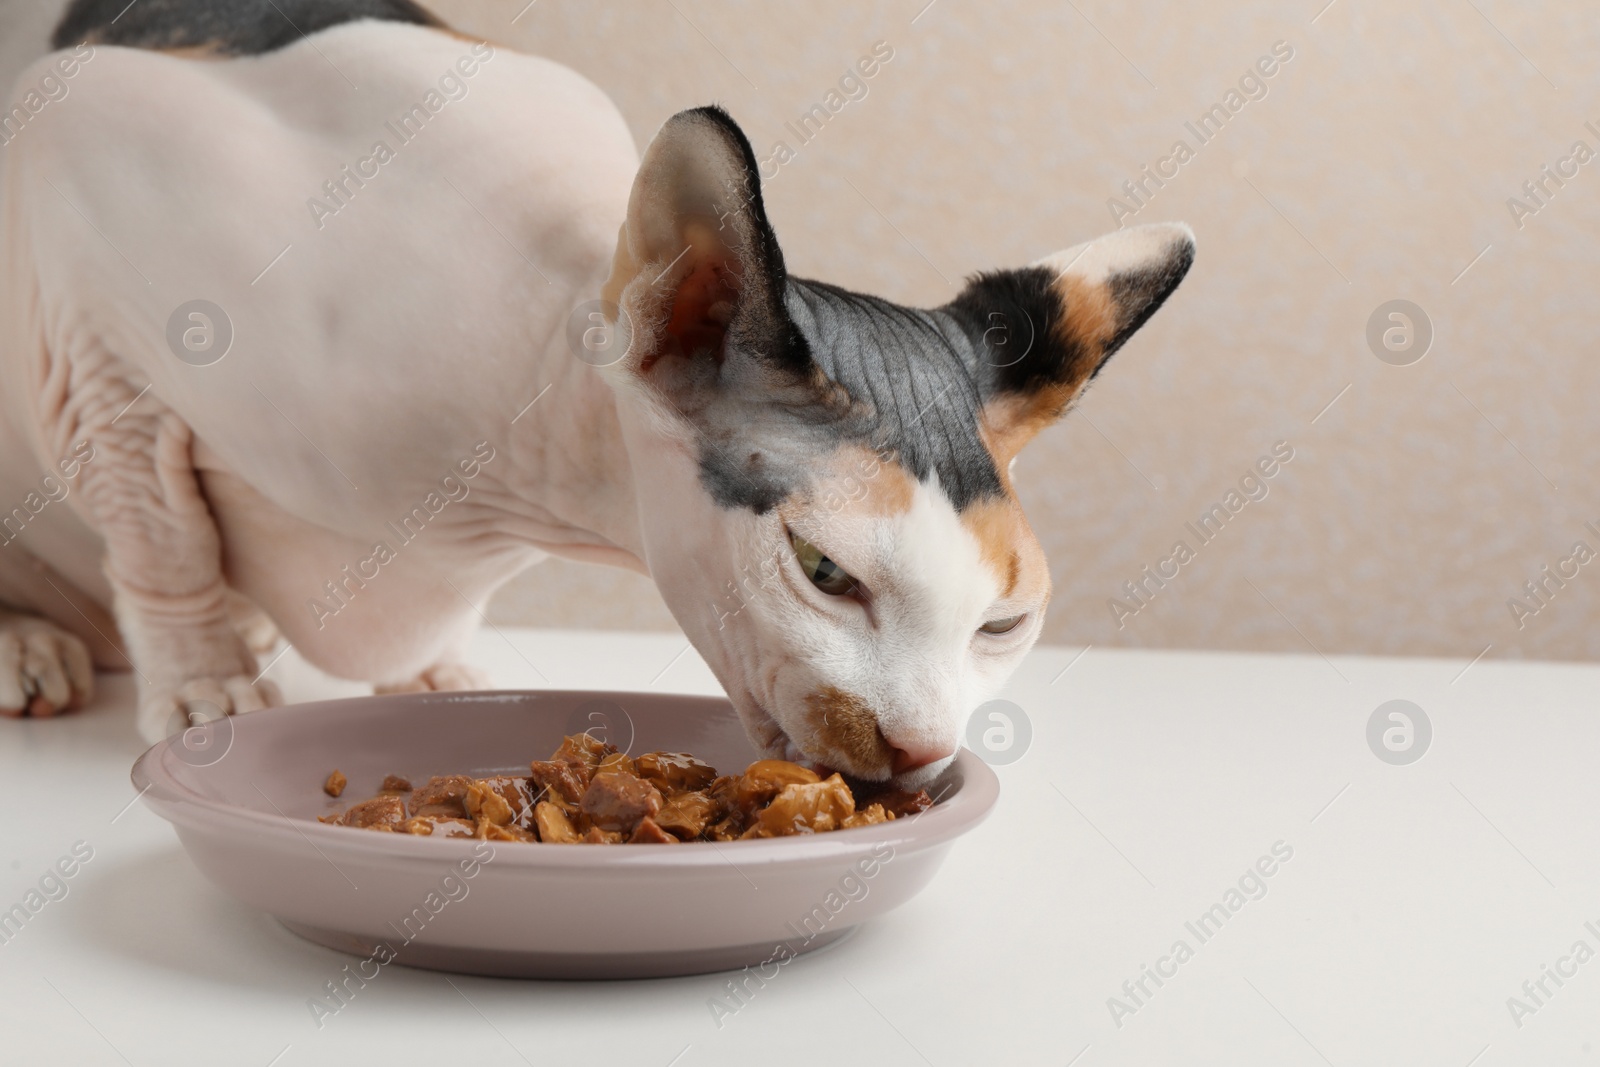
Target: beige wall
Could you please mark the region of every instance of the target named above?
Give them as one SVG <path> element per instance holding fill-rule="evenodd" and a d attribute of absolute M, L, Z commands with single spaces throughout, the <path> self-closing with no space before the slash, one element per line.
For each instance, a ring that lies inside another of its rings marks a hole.
<path fill-rule="evenodd" d="M 1107 198 L 1159 157 L 1278 40 L 1295 53 L 1135 218 L 1186 220 L 1197 230 L 1200 252 L 1190 280 L 1112 365 L 1075 415 L 1037 440 L 1019 462 L 1019 491 L 1050 557 L 1057 589 L 1046 640 L 1069 643 L 1432 654 L 1576 658 L 1600 655 L 1600 563 L 1584 567 L 1518 630 L 1506 601 L 1581 538 L 1598 551 L 1597 434 L 1596 225 L 1600 220 L 1600 162 L 1584 167 L 1519 229 L 1505 201 L 1580 139 L 1600 151 L 1595 71 L 1600 22 L 1586 4 L 1337 2 L 1311 24 L 1319 4 L 939 1 L 913 22 L 923 2 L 733 5 L 688 1 L 596 6 L 543 0 L 506 26 L 521 4 L 450 4 L 461 25 L 566 61 L 610 91 L 642 144 L 673 110 L 714 100 L 727 104 L 765 155 L 789 121 L 820 100 L 850 62 L 884 39 L 895 57 L 766 188 L 771 213 L 793 270 L 909 302 L 942 303 L 966 272 L 1023 262 L 1112 228 Z M 496 604 L 499 618 L 542 623 L 665 624 L 662 606 L 644 581 L 557 563 L 516 583 Z M 1369 314 L 1395 297 L 1415 301 L 1434 323 L 1432 350 L 1410 367 L 1380 363 L 1364 341 Z M 1184 528 L 1282 439 L 1295 458 L 1205 547 Z M 1106 603 L 1184 538 L 1196 557 L 1119 630 Z"/>
<path fill-rule="evenodd" d="M 1600 25 L 1590 5 L 1336 1 L 1311 23 L 1323 1 L 1111 4 L 1110 0 L 999 3 L 950 0 L 859 3 L 594 2 L 439 0 L 435 7 L 465 30 L 559 59 L 609 91 L 643 144 L 671 112 L 715 100 L 728 105 L 764 156 L 780 138 L 799 151 L 766 186 L 769 209 L 793 271 L 915 303 L 942 303 L 969 271 L 1021 264 L 1114 227 L 1107 200 L 1182 136 L 1278 40 L 1295 53 L 1135 218 L 1188 221 L 1198 233 L 1200 255 L 1183 289 L 1115 361 L 1075 415 L 1038 438 L 1018 464 L 1019 491 L 1051 559 L 1057 589 L 1046 639 L 1061 643 L 1429 654 L 1586 658 L 1600 653 L 1600 563 L 1584 567 L 1518 630 L 1506 602 L 1581 539 L 1600 551 L 1597 478 L 1596 223 L 1600 221 L 1600 161 L 1584 167 L 1519 229 L 1505 201 L 1580 139 L 1597 150 Z M 517 581 L 495 604 L 496 619 L 538 625 L 671 626 L 648 581 L 556 561 Z M 1370 313 L 1396 297 L 1420 304 L 1435 328 L 1431 351 L 1410 367 L 1380 363 L 1364 340 Z M 813 105 L 880 39 L 895 57 L 813 142 L 800 148 L 783 126 Z M 1277 440 L 1290 442 L 1295 458 L 1203 548 L 1184 525 L 1225 494 Z M 1106 602 L 1184 538 L 1198 553 L 1120 630 Z"/>

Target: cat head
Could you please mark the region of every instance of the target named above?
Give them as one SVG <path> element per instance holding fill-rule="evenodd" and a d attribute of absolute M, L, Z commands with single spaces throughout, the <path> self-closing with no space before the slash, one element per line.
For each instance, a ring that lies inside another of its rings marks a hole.
<path fill-rule="evenodd" d="M 967 715 L 997 691 L 1038 637 L 1050 593 L 1049 567 L 1010 484 L 1012 460 L 1031 438 L 1066 412 L 1113 355 L 1177 287 L 1193 260 L 1192 231 L 1172 224 L 1131 227 L 1018 268 L 980 274 L 943 307 L 915 308 L 790 275 L 762 203 L 756 161 L 745 135 L 721 108 L 701 108 L 676 114 L 655 137 L 641 162 L 604 296 L 626 354 L 604 370 L 616 396 L 636 479 L 648 566 L 673 614 L 726 689 L 758 746 L 771 756 L 805 759 L 864 778 L 914 785 L 931 780 L 956 753 Z"/>

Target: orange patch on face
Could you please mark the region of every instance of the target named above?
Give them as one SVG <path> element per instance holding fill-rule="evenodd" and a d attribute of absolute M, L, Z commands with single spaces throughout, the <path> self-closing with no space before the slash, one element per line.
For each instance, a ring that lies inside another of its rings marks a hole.
<path fill-rule="evenodd" d="M 1005 499 L 989 500 L 971 505 L 960 514 L 960 521 L 978 542 L 982 560 L 995 576 L 1001 598 L 1009 598 L 1021 588 L 1038 584 L 1048 588 L 1048 571 L 1041 549 L 1018 504 L 1008 495 Z"/>
<path fill-rule="evenodd" d="M 806 697 L 807 721 L 818 739 L 830 749 L 849 755 L 857 769 L 886 767 L 892 763 L 893 750 L 878 725 L 876 717 L 866 703 L 857 696 L 831 686 L 826 686 Z"/>

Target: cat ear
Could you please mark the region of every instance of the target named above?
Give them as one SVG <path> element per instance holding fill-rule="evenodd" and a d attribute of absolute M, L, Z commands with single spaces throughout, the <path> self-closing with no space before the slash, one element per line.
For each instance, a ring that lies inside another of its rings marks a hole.
<path fill-rule="evenodd" d="M 756 160 L 747 138 L 726 111 L 714 106 L 682 111 L 667 121 L 647 148 L 634 183 L 602 302 L 618 306 L 627 331 L 627 354 L 618 363 L 619 369 L 646 381 L 681 408 L 697 406 L 708 390 L 737 387 L 747 391 L 790 386 L 813 375 L 809 350 L 785 309 L 786 270 L 778 243 L 764 211 Z"/>
<path fill-rule="evenodd" d="M 1194 233 L 1184 224 L 1151 224 L 1124 229 L 1044 258 L 1026 268 L 979 274 L 945 310 L 955 313 L 978 343 L 979 363 L 974 369 L 983 405 L 983 423 L 991 452 L 1001 470 L 1039 430 L 1062 416 L 1111 356 L 1146 322 L 1177 287 L 1194 261 Z"/>

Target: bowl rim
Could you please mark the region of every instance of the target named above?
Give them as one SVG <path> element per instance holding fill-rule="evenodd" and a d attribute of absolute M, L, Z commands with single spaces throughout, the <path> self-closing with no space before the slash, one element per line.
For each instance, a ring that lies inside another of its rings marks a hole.
<path fill-rule="evenodd" d="M 989 815 L 998 800 L 999 780 L 992 768 L 964 745 L 945 775 L 957 775 L 953 792 L 922 813 L 889 822 L 842 831 L 733 842 L 683 842 L 677 847 L 646 848 L 544 847 L 517 842 L 484 842 L 474 837 L 445 838 L 365 832 L 212 799 L 176 780 L 163 758 L 184 736 L 180 732 L 153 745 L 136 760 L 130 772 L 131 783 L 155 813 L 183 831 L 249 833 L 265 845 L 332 846 L 342 854 L 392 862 L 423 862 L 433 865 L 476 854 L 483 843 L 493 846 L 494 867 L 635 871 L 640 868 L 700 868 L 754 865 L 767 867 L 860 857 L 885 844 L 896 851 L 914 852 L 940 846 L 973 829 Z M 375 702 L 454 706 L 451 714 L 460 714 L 460 704 L 503 704 L 534 698 L 623 699 L 647 697 L 654 701 L 719 707 L 737 716 L 726 696 L 597 689 L 497 689 L 358 696 L 271 707 L 232 718 L 234 738 L 269 718 L 308 718 L 365 710 Z M 215 731 L 215 722 L 197 728 Z"/>

